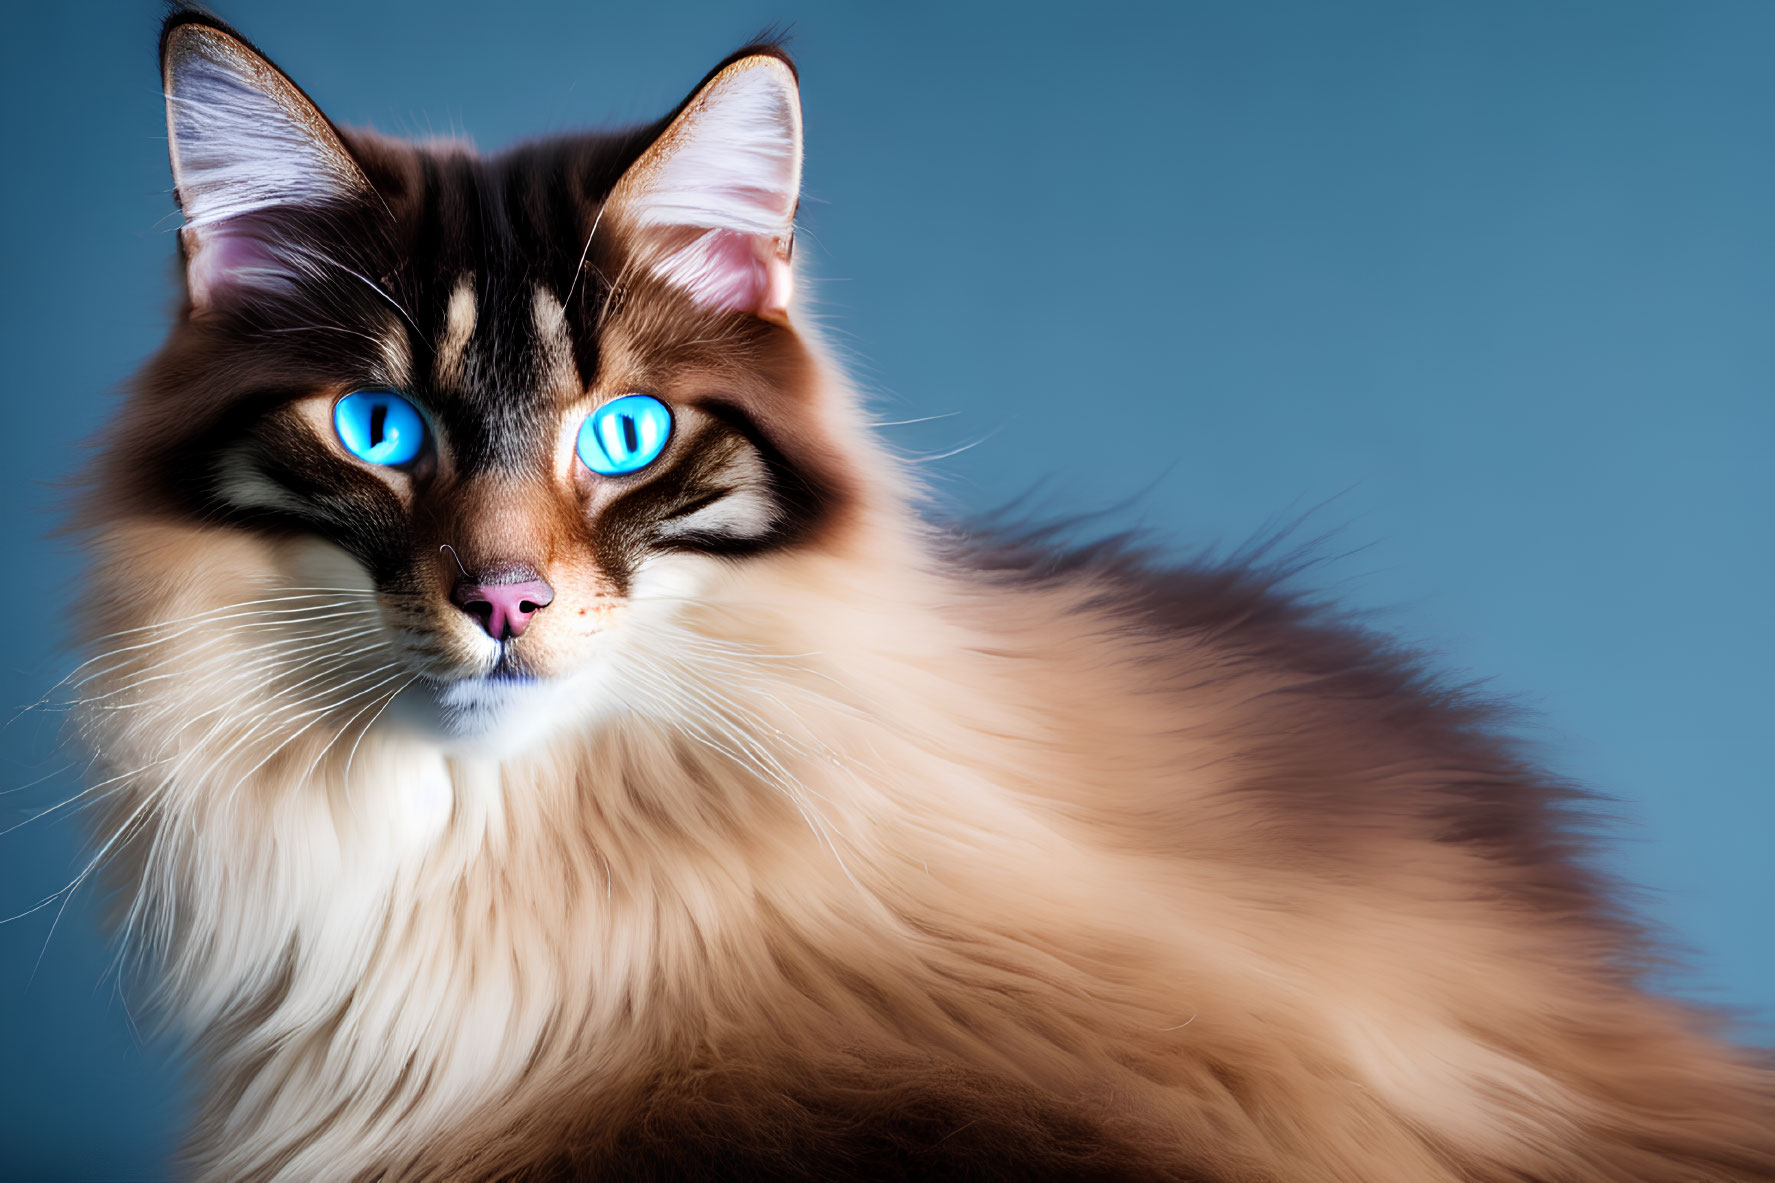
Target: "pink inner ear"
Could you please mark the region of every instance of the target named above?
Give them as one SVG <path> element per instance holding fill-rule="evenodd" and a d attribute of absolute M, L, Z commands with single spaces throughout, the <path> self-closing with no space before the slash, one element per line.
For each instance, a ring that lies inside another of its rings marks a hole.
<path fill-rule="evenodd" d="M 792 273 L 789 261 L 781 256 L 776 239 L 723 229 L 711 230 L 663 261 L 659 272 L 670 282 L 686 287 L 697 302 L 724 310 L 750 313 L 779 322 L 785 318 L 792 293 Z"/>
<path fill-rule="evenodd" d="M 187 270 L 188 289 L 193 308 L 199 311 L 216 306 L 231 288 L 274 284 L 287 275 L 287 270 L 270 244 L 252 234 L 230 231 L 219 225 L 197 231 L 188 227 L 183 230 L 188 257 Z"/>

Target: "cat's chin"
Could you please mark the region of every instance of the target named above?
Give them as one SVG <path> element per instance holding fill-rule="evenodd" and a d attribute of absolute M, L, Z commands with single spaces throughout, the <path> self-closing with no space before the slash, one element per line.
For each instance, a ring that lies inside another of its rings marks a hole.
<path fill-rule="evenodd" d="M 569 704 L 579 704 L 581 696 L 572 692 L 573 678 L 544 678 L 500 673 L 448 681 L 418 680 L 399 696 L 389 714 L 396 725 L 420 732 L 450 753 L 502 760 L 527 754 L 575 723 L 583 720 L 583 711 L 569 709 Z"/>

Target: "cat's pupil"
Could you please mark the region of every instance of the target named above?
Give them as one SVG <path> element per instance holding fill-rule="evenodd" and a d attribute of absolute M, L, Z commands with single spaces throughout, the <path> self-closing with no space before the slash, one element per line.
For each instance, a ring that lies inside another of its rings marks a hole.
<path fill-rule="evenodd" d="M 372 448 L 379 446 L 385 437 L 385 427 L 388 414 L 388 405 L 384 403 L 378 403 L 371 410 L 369 429 L 369 443 Z"/>
<path fill-rule="evenodd" d="M 621 419 L 623 438 L 626 452 L 631 454 L 639 450 L 639 442 L 637 426 L 633 416 L 624 415 Z"/>

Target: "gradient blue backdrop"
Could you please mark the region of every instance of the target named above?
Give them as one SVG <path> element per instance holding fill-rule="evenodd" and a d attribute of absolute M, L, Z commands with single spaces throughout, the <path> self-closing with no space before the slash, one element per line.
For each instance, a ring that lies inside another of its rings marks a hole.
<path fill-rule="evenodd" d="M 1611 858 L 1689 953 L 1669 988 L 1741 1009 L 1740 1034 L 1766 1043 L 1773 1033 L 1770 723 L 1775 714 L 1771 533 L 1775 428 L 1775 4 L 1751 2 L 1215 3 L 1146 8 L 743 3 L 232 3 L 220 7 L 341 121 L 412 135 L 466 133 L 488 149 L 550 130 L 657 117 L 725 53 L 771 22 L 793 20 L 805 90 L 808 162 L 801 251 L 823 282 L 823 304 L 888 420 L 952 416 L 892 430 L 962 511 L 999 505 L 1041 482 L 1037 504 L 1055 512 L 1109 508 L 1108 524 L 1146 524 L 1181 546 L 1234 542 L 1317 505 L 1306 531 L 1339 530 L 1318 583 L 1540 715 L 1531 728 L 1553 764 L 1616 797 L 1622 837 Z M 80 594 L 75 556 L 45 539 L 57 493 L 122 380 L 162 337 L 171 304 L 174 245 L 154 51 L 158 8 L 143 4 L 19 5 L 4 34 L 4 372 L 0 445 L 7 611 L 0 701 L 27 703 L 65 671 L 60 610 Z M 28 1180 L 158 1178 L 189 1100 L 176 1057 L 139 1039 L 107 968 L 95 892 L 83 888 L 49 938 L 53 907 L 0 928 L 0 1178 Z M 0 916 L 26 908 L 77 872 L 78 825 L 36 823 L 0 837 Z M 28 716 L 0 734 L 6 788 L 55 772 L 54 725 Z M 74 789 L 64 773 L 0 799 L 0 827 Z M 1089 427 L 1105 407 L 1128 434 Z"/>

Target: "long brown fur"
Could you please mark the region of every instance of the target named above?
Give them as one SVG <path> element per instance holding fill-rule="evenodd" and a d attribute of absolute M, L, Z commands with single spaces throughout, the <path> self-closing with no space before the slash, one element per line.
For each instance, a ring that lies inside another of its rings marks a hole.
<path fill-rule="evenodd" d="M 1117 545 L 1068 550 L 1047 537 L 972 537 L 925 523 L 918 489 L 864 426 L 859 403 L 797 310 L 773 311 L 788 243 L 762 243 L 760 313 L 690 299 L 678 278 L 702 231 L 652 228 L 644 185 L 695 138 L 738 70 L 790 86 L 779 47 L 737 53 L 664 122 L 629 133 L 556 139 L 492 158 L 337 130 L 236 33 L 182 10 L 162 40 L 170 87 L 193 54 L 247 71 L 317 142 L 338 200 L 206 222 L 185 160 L 191 299 L 167 346 L 142 375 L 86 503 L 99 591 L 84 608 L 94 649 L 82 725 L 104 768 L 102 848 L 123 891 L 122 932 L 153 966 L 170 1020 L 193 1041 L 208 1082 L 187 1165 L 208 1180 L 1144 1179 L 1218 1183 L 1686 1183 L 1775 1180 L 1775 1073 L 1716 1036 L 1712 1017 L 1639 987 L 1654 950 L 1586 863 L 1585 797 L 1533 765 L 1492 706 L 1442 684 L 1411 655 L 1290 593 L 1262 561 L 1173 570 Z M 505 750 L 427 729 L 426 696 L 493 677 L 486 639 L 449 598 L 454 579 L 519 560 L 548 576 L 557 598 L 501 655 L 549 690 L 495 717 L 534 728 Z M 674 440 L 648 475 L 601 480 L 572 460 L 571 433 L 592 405 L 635 390 L 674 408 Z M 411 468 L 384 471 L 350 458 L 328 427 L 333 399 L 361 387 L 396 388 L 424 406 L 440 442 Z M 224 267 L 242 232 L 255 250 L 309 260 L 274 280 Z"/>

